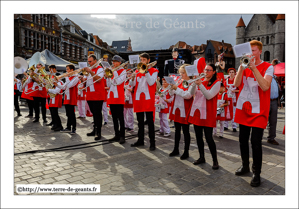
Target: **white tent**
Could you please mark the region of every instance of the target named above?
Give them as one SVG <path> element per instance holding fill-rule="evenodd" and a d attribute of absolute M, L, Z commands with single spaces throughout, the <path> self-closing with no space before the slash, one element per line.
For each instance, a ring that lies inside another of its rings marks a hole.
<path fill-rule="evenodd" d="M 46 69 L 48 70 L 48 66 L 52 64 L 56 65 L 57 72 L 58 71 L 66 71 L 66 65 L 70 64 L 74 64 L 73 63 L 67 61 L 57 56 L 51 52 L 47 49 L 45 49 L 45 50 L 41 52 L 41 61 L 46 65 Z M 79 66 L 75 64 L 74 63 L 76 70 L 77 68 L 78 70 Z M 29 65 L 29 63 L 31 58 L 30 58 L 26 60 Z"/>

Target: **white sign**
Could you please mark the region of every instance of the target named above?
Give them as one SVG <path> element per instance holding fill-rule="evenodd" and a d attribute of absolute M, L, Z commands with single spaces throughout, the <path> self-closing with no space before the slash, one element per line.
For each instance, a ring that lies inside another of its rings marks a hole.
<path fill-rule="evenodd" d="M 251 55 L 252 53 L 250 42 L 245 42 L 247 43 L 240 44 L 233 46 L 233 48 L 234 54 L 236 58 L 241 57 L 244 55 L 248 54 Z"/>
<path fill-rule="evenodd" d="M 140 60 L 139 55 L 129 55 L 129 60 L 130 64 L 136 64 L 140 63 Z"/>
<path fill-rule="evenodd" d="M 165 79 L 168 84 L 174 84 L 175 86 L 175 82 L 173 77 L 164 76 Z"/>
<path fill-rule="evenodd" d="M 191 66 L 186 66 L 185 69 L 188 76 L 195 76 L 199 75 L 197 68 L 195 65 L 189 65 Z"/>
<path fill-rule="evenodd" d="M 80 69 L 87 67 L 87 62 L 78 62 L 79 66 L 79 70 Z"/>

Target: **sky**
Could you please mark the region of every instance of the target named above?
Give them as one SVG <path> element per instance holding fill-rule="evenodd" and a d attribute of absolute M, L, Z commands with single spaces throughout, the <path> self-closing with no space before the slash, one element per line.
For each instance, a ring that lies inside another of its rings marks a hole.
<path fill-rule="evenodd" d="M 246 27 L 253 15 L 248 14 L 244 15 L 240 14 L 207 14 L 203 15 L 193 14 L 159 14 L 137 15 L 132 14 L 110 15 L 63 14 L 58 15 L 63 19 L 68 18 L 74 22 L 89 33 L 96 35 L 109 45 L 111 45 L 113 41 L 131 39 L 131 42 L 133 51 L 163 49 L 167 49 L 179 41 L 183 41 L 192 46 L 197 45 L 206 44 L 207 40 L 223 41 L 235 45 L 236 31 L 236 26 L 241 16 L 242 16 Z"/>

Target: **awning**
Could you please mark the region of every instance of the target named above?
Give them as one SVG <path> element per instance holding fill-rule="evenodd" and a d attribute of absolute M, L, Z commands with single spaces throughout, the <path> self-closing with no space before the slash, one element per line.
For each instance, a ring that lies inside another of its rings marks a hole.
<path fill-rule="evenodd" d="M 276 75 L 278 77 L 284 77 L 285 75 L 285 63 L 280 63 L 274 66 L 274 75 Z"/>

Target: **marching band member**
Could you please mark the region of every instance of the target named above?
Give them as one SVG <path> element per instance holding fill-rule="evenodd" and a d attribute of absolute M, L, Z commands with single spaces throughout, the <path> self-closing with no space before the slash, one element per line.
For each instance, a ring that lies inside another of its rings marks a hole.
<path fill-rule="evenodd" d="M 33 109 L 34 105 L 33 102 L 33 98 L 30 93 L 31 92 L 27 90 L 30 89 L 32 89 L 33 83 L 32 79 L 28 76 L 28 74 L 24 72 L 23 74 L 27 77 L 23 79 L 27 79 L 26 80 L 23 84 L 22 87 L 23 91 L 21 97 L 22 98 L 26 99 L 28 106 L 29 110 L 29 114 L 25 117 L 32 117 L 33 115 Z"/>
<path fill-rule="evenodd" d="M 206 140 L 213 160 L 213 164 L 212 169 L 218 169 L 219 167 L 217 157 L 216 145 L 213 139 L 212 133 L 213 131 L 213 127 L 216 127 L 217 96 L 220 88 L 220 82 L 217 78 L 216 68 L 214 64 L 207 64 L 204 70 L 205 74 L 206 74 L 205 78 L 194 81 L 197 86 L 195 96 L 189 115 L 188 122 L 193 124 L 195 132 L 200 158 L 193 163 L 195 165 L 205 163 L 204 151 L 203 130 L 204 130 Z"/>
<path fill-rule="evenodd" d="M 89 74 L 87 78 L 88 79 L 86 83 L 87 87 L 86 92 L 86 99 L 90 109 L 93 115 L 94 125 L 93 131 L 89 133 L 87 133 L 87 136 L 96 136 L 94 140 L 100 140 L 102 136 L 101 137 L 102 117 L 102 108 L 103 102 L 105 99 L 106 94 L 105 89 L 105 81 L 103 80 L 104 74 L 103 68 L 99 65 L 91 69 L 87 66 L 85 69 Z M 92 54 L 88 56 L 88 63 L 91 67 L 92 66 L 97 63 L 96 55 Z"/>
<path fill-rule="evenodd" d="M 238 96 L 238 92 L 239 92 L 238 88 L 233 85 L 236 73 L 236 71 L 234 68 L 230 68 L 228 69 L 229 77 L 225 80 L 224 84 L 227 90 L 227 94 L 229 99 L 229 106 L 228 111 L 230 115 L 231 124 L 233 129 L 233 132 L 236 132 L 237 125 L 234 121 L 235 114 L 236 108 L 236 103 Z M 224 121 L 224 130 L 228 130 L 229 121 Z"/>
<path fill-rule="evenodd" d="M 70 75 L 70 76 L 65 78 L 66 80 L 65 84 L 62 85 L 55 82 L 54 81 L 54 85 L 58 87 L 60 89 L 65 90 L 64 97 L 64 104 L 66 112 L 67 120 L 67 127 L 64 129 L 60 131 L 66 133 L 75 134 L 76 132 L 76 125 L 75 108 L 76 104 L 77 106 L 78 88 L 79 79 L 78 77 L 74 75 Z M 75 66 L 72 64 L 67 64 L 66 69 L 67 73 L 71 73 L 75 70 Z"/>
<path fill-rule="evenodd" d="M 184 138 L 185 146 L 183 155 L 179 158 L 182 160 L 189 158 L 189 150 L 191 138 L 190 137 L 188 117 L 188 113 L 191 107 L 193 100 L 193 96 L 195 92 L 195 85 L 190 85 L 188 89 L 184 87 L 181 82 L 178 86 L 170 84 L 172 86 L 170 92 L 169 92 L 171 96 L 174 95 L 174 98 L 170 114 L 169 119 L 173 120 L 175 125 L 175 142 L 173 151 L 168 156 L 174 156 L 179 155 L 179 143 L 181 136 L 181 129 L 183 129 Z M 186 72 L 185 67 L 190 65 L 188 64 L 184 64 L 178 69 L 182 79 L 186 81 L 190 79 Z"/>
<path fill-rule="evenodd" d="M 131 145 L 131 147 L 136 147 L 144 145 L 144 114 L 146 114 L 146 118 L 148 122 L 149 135 L 150 141 L 150 150 L 152 151 L 156 149 L 155 142 L 155 130 L 154 126 L 155 104 L 156 80 L 158 75 L 158 71 L 156 68 L 150 67 L 146 73 L 138 73 L 138 69 L 133 75 L 130 81 L 131 86 L 135 87 L 134 92 L 134 105 L 133 109 L 137 116 L 138 126 L 139 130 L 138 131 L 138 141 Z M 140 54 L 140 62 L 147 65 L 150 61 L 150 55 L 145 53 Z"/>
<path fill-rule="evenodd" d="M 175 96 L 170 96 L 169 91 L 168 92 L 163 94 L 162 98 L 159 98 L 165 102 L 165 108 L 161 108 L 161 111 L 159 112 L 160 124 L 160 128 L 159 133 L 164 135 L 164 137 L 166 137 L 170 136 L 170 129 L 168 121 L 167 114 L 169 113 L 169 109 L 174 97 Z M 166 90 L 165 90 L 169 85 L 163 77 L 162 82 L 162 87 L 161 92 L 168 91 Z"/>
<path fill-rule="evenodd" d="M 57 74 L 56 68 L 57 67 L 53 64 L 48 66 L 52 81 L 54 78 L 56 72 Z M 54 110 L 50 108 L 50 105 L 49 107 L 50 112 L 51 116 L 51 120 L 52 119 L 50 123 L 46 124 L 46 126 L 52 126 L 54 125 L 53 120 L 52 112 L 50 111 Z M 48 101 L 48 103 L 52 102 L 49 100 L 51 100 L 49 94 L 49 90 L 47 95 Z M 53 130 L 54 128 L 52 127 L 51 129 Z"/>
<path fill-rule="evenodd" d="M 84 88 L 84 84 L 82 84 L 84 80 L 82 79 L 84 79 L 83 74 L 79 76 L 80 81 L 78 87 L 78 93 L 77 104 L 79 116 L 76 118 L 86 118 L 86 102 L 87 104 L 86 99 L 86 90 L 84 89 L 85 90 L 81 90 L 79 89 Z"/>
<path fill-rule="evenodd" d="M 250 43 L 253 57 L 250 57 L 250 62 L 247 68 L 245 70 L 241 64 L 239 68 L 234 82 L 234 86 L 239 87 L 239 96 L 237 101 L 235 118 L 234 122 L 239 123 L 239 139 L 242 163 L 242 165 L 235 173 L 235 175 L 242 175 L 247 173 L 250 171 L 249 166 L 249 138 L 251 132 L 251 142 L 253 162 L 252 166 L 253 176 L 250 185 L 256 187 L 260 185 L 260 176 L 262 165 L 262 141 L 264 130 L 267 126 L 270 107 L 270 88 L 274 70 L 272 64 L 262 61 L 260 58 L 262 51 L 263 44 L 259 41 L 253 39 Z"/>
<path fill-rule="evenodd" d="M 134 131 L 134 122 L 133 105 L 133 98 L 132 94 L 133 90 L 133 87 L 129 85 L 129 81 L 128 79 L 125 83 L 124 90 L 125 88 L 125 101 L 124 110 L 124 114 L 125 130 L 126 128 L 128 132 L 133 131 Z M 129 77 L 133 74 L 132 73 L 131 71 L 127 71 L 127 77 Z"/>
<path fill-rule="evenodd" d="M 63 131 L 63 127 L 61 123 L 61 120 L 58 113 L 58 108 L 61 108 L 62 106 L 62 94 L 62 90 L 56 86 L 52 89 L 48 89 L 48 93 L 56 94 L 57 95 L 53 98 L 50 98 L 49 107 L 49 109 L 51 113 L 52 122 L 53 126 L 52 126 L 51 130 L 58 131 Z M 52 73 L 56 72 L 56 66 L 54 65 L 52 65 L 48 68 L 51 69 L 52 67 Z M 56 81 L 61 87 L 64 83 L 61 81 Z M 58 73 L 57 75 L 59 75 Z"/>
<path fill-rule="evenodd" d="M 107 85 L 109 88 L 107 99 L 107 103 L 110 107 L 111 112 L 114 126 L 114 130 L 115 134 L 114 138 L 110 139 L 112 141 L 117 141 L 121 144 L 125 143 L 125 135 L 124 114 L 124 109 L 125 99 L 123 91 L 124 91 L 124 82 L 126 79 L 126 71 L 122 67 L 113 71 L 113 77 L 111 78 L 107 78 Z M 112 58 L 112 62 L 115 69 L 116 68 L 120 66 L 122 58 L 120 56 L 116 55 Z M 106 73 L 105 76 L 106 78 Z"/>
<path fill-rule="evenodd" d="M 22 116 L 20 112 L 19 103 L 19 88 L 18 88 L 21 83 L 21 81 L 15 77 L 14 80 L 14 105 L 15 109 L 17 112 L 18 116 Z"/>
<path fill-rule="evenodd" d="M 220 131 L 219 129 L 220 135 L 219 133 L 219 138 L 223 138 L 224 126 L 224 121 L 228 120 L 226 116 L 227 114 L 228 98 L 226 92 L 225 93 L 225 88 L 222 82 L 221 85 L 219 93 L 217 99 L 217 112 L 216 123 L 216 127 L 214 128 L 213 129 L 213 135 L 216 136 L 217 136 L 217 127 L 218 121 L 220 125 Z M 219 113 L 218 111 L 219 109 Z"/>
<path fill-rule="evenodd" d="M 46 116 L 46 104 L 47 92 L 45 87 L 41 83 L 39 86 L 38 82 L 41 82 L 39 78 L 34 78 L 33 80 L 34 82 L 32 88 L 32 90 L 33 92 L 29 95 L 33 97 L 34 106 L 35 116 L 35 120 L 32 122 L 39 122 L 39 117 L 40 111 L 39 107 L 41 106 L 41 110 L 44 123 L 47 123 Z M 36 69 L 34 73 L 38 74 L 39 75 L 41 73 L 38 73 L 38 69 L 42 68 L 42 64 L 40 60 L 39 62 L 36 66 Z M 37 87 L 38 89 L 37 91 L 36 89 Z M 34 91 L 35 89 L 36 91 Z"/>

